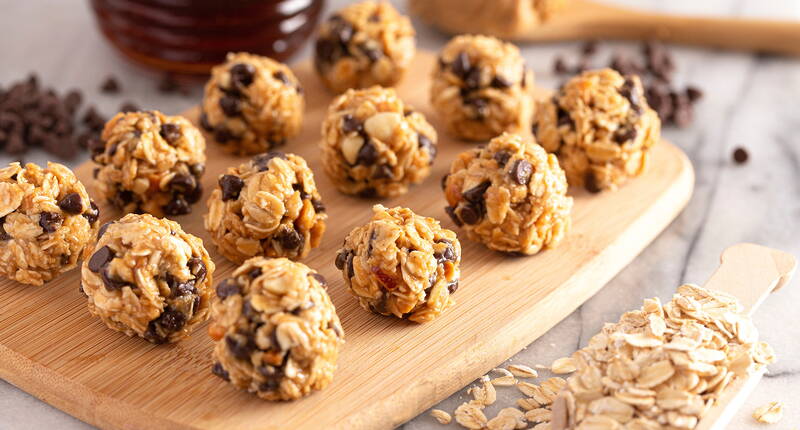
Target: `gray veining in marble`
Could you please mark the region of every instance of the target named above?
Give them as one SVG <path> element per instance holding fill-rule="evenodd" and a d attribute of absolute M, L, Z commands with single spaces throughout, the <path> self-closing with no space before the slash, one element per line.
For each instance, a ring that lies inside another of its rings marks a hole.
<path fill-rule="evenodd" d="M 681 282 L 703 283 L 717 265 L 720 252 L 728 245 L 743 241 L 756 242 L 800 255 L 800 120 L 800 61 L 795 59 L 676 47 L 677 81 L 696 84 L 705 90 L 705 98 L 697 108 L 695 125 L 683 130 L 667 128 L 663 135 L 686 151 L 695 166 L 697 178 L 695 193 L 686 210 L 648 248 L 601 291 L 563 321 L 509 361 L 521 363 L 546 363 L 575 351 L 606 321 L 616 320 L 623 311 L 640 306 L 642 298 L 656 296 L 666 300 Z M 44 82 L 63 90 L 78 86 L 108 115 L 126 98 L 144 107 L 154 107 L 176 114 L 198 102 L 202 89 L 196 84 L 190 97 L 162 96 L 155 91 L 156 75 L 123 61 L 102 39 L 94 27 L 87 2 L 47 0 L 0 0 L 0 85 L 5 85 L 32 70 L 38 70 Z M 800 380 L 800 315 L 797 310 L 800 294 L 795 280 L 764 303 L 755 318 L 763 339 L 772 344 L 780 358 L 737 415 L 730 429 L 761 429 L 749 416 L 754 408 L 769 401 L 781 400 L 786 408 L 784 419 L 775 429 L 800 426 L 800 401 L 797 397 Z M 672 12 L 772 18 L 800 19 L 800 3 L 792 0 L 672 0 L 618 0 L 614 2 Z M 67 430 L 92 428 L 0 380 L 0 430 L 54 428 Z M 551 61 L 558 52 L 577 53 L 577 44 L 556 43 L 523 47 L 524 56 L 536 72 L 538 85 L 554 87 L 559 80 L 549 72 Z M 97 88 L 104 76 L 112 73 L 121 79 L 125 95 L 112 97 L 100 94 Z M 416 22 L 422 48 L 438 49 L 447 39 Z M 430 430 L 443 428 L 425 413 L 401 427 L 406 430 Z M 747 147 L 752 158 L 745 166 L 732 164 L 731 153 L 736 146 Z M 437 406 L 450 412 L 467 397 L 465 388 Z M 639 49 L 634 43 L 603 44 L 599 55 L 610 55 L 611 51 Z M 517 395 L 515 388 L 499 389 L 499 404 L 509 404 Z M 44 154 L 32 154 L 27 158 L 38 163 L 46 160 Z M 348 2 L 336 0 L 329 2 L 334 7 Z M 0 165 L 10 161 L 0 155 Z M 488 413 L 499 410 L 495 404 Z M 297 57 L 308 55 L 308 48 Z"/>

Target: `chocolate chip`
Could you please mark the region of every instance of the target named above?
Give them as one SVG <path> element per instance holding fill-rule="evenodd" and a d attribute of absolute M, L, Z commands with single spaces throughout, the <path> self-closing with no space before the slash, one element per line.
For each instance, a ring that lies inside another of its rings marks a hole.
<path fill-rule="evenodd" d="M 434 257 L 438 264 L 442 264 L 447 261 L 455 261 L 456 259 L 455 253 L 454 249 L 451 244 L 448 243 L 445 249 L 441 252 L 435 252 Z"/>
<path fill-rule="evenodd" d="M 317 213 L 322 213 L 326 211 L 326 208 L 322 201 L 314 199 L 311 202 L 312 206 Z"/>
<path fill-rule="evenodd" d="M 348 134 L 354 132 L 362 133 L 363 129 L 363 123 L 357 119 L 349 114 L 347 114 L 342 117 L 342 123 L 341 127 L 343 133 Z"/>
<path fill-rule="evenodd" d="M 130 101 L 126 101 L 120 106 L 119 111 L 125 113 L 137 112 L 141 110 L 136 104 Z"/>
<path fill-rule="evenodd" d="M 291 81 L 286 74 L 282 71 L 278 70 L 273 73 L 273 77 L 287 86 L 292 86 L 292 82 Z"/>
<path fill-rule="evenodd" d="M 284 251 L 294 251 L 298 250 L 302 248 L 304 242 L 304 238 L 297 231 L 290 227 L 279 230 L 276 238 Z"/>
<path fill-rule="evenodd" d="M 231 117 L 235 117 L 241 114 L 240 100 L 239 98 L 226 94 L 219 99 L 219 106 L 226 116 Z"/>
<path fill-rule="evenodd" d="M 336 38 L 341 45 L 347 45 L 352 38 L 354 31 L 352 25 L 340 16 L 333 16 L 330 21 L 333 23 L 333 33 Z"/>
<path fill-rule="evenodd" d="M 259 267 L 255 267 L 248 272 L 248 276 L 252 279 L 254 279 L 262 275 L 262 269 Z"/>
<path fill-rule="evenodd" d="M 500 75 L 496 75 L 492 80 L 490 84 L 492 87 L 500 89 L 504 89 L 509 87 L 513 84 L 508 80 Z"/>
<path fill-rule="evenodd" d="M 112 199 L 112 203 L 119 208 L 123 208 L 134 201 L 135 197 L 131 191 L 127 190 L 119 190 L 116 195 Z"/>
<path fill-rule="evenodd" d="M 361 190 L 357 193 L 358 196 L 364 198 L 374 198 L 378 196 L 376 189 L 373 187 L 368 187 Z"/>
<path fill-rule="evenodd" d="M 628 100 L 630 104 L 632 109 L 638 114 L 642 113 L 642 108 L 640 99 L 639 94 L 633 81 L 631 77 L 626 77 L 624 84 L 619 88 L 619 93 Z"/>
<path fill-rule="evenodd" d="M 592 171 L 587 171 L 584 178 L 584 185 L 585 189 L 591 193 L 598 193 L 602 191 L 595 175 Z"/>
<path fill-rule="evenodd" d="M 418 142 L 419 148 L 426 149 L 429 154 L 429 164 L 433 164 L 433 162 L 437 154 L 437 148 L 435 144 L 431 141 L 432 140 L 423 134 L 418 133 Z"/>
<path fill-rule="evenodd" d="M 556 102 L 557 114 L 557 124 L 560 128 L 560 126 L 568 125 L 574 128 L 574 122 L 568 112 L 562 108 Z"/>
<path fill-rule="evenodd" d="M 219 185 L 221 189 L 222 193 L 222 200 L 225 201 L 234 200 L 238 198 L 241 190 L 244 185 L 244 181 L 237 176 L 228 174 L 224 174 L 219 180 Z"/>
<path fill-rule="evenodd" d="M 0 241 L 6 241 L 11 239 L 12 238 L 5 230 L 3 226 L 5 222 L 5 217 L 1 217 L 3 218 L 0 218 Z"/>
<path fill-rule="evenodd" d="M 594 40 L 590 40 L 588 41 L 587 41 L 582 45 L 581 50 L 582 54 L 586 56 L 591 56 L 595 54 L 597 50 L 598 43 Z"/>
<path fill-rule="evenodd" d="M 629 141 L 634 141 L 637 135 L 637 131 L 635 127 L 631 126 L 618 130 L 614 135 L 614 140 L 619 144 L 623 144 Z"/>
<path fill-rule="evenodd" d="M 444 209 L 447 214 L 456 225 L 460 227 L 463 225 L 462 221 L 460 220 L 455 211 L 453 207 L 447 205 Z"/>
<path fill-rule="evenodd" d="M 511 179 L 516 183 L 520 185 L 526 185 L 529 183 L 533 170 L 532 164 L 526 160 L 521 159 L 514 162 L 509 172 Z"/>
<path fill-rule="evenodd" d="M 175 332 L 181 330 L 184 326 L 186 322 L 186 318 L 184 314 L 176 310 L 169 308 L 165 309 L 159 318 L 160 319 L 159 323 L 164 330 L 170 333 Z"/>
<path fill-rule="evenodd" d="M 378 154 L 374 146 L 370 142 L 365 142 L 358 151 L 356 163 L 357 164 L 368 166 L 374 165 L 378 158 Z"/>
<path fill-rule="evenodd" d="M 103 246 L 94 253 L 90 259 L 87 266 L 91 271 L 95 273 L 99 273 L 114 257 L 114 253 L 109 246 Z M 103 225 L 105 228 L 108 224 L 108 223 Z M 103 234 L 105 231 L 103 229 Z"/>
<path fill-rule="evenodd" d="M 557 74 L 565 74 L 569 72 L 569 68 L 566 63 L 563 57 L 559 56 L 557 56 L 554 61 L 553 66 L 553 71 Z"/>
<path fill-rule="evenodd" d="M 373 179 L 382 179 L 393 178 L 394 174 L 393 170 L 391 166 L 386 164 L 381 164 L 375 168 L 373 173 L 371 177 Z"/>
<path fill-rule="evenodd" d="M 196 283 L 202 282 L 205 278 L 207 274 L 207 269 L 205 264 L 202 259 L 197 257 L 193 257 L 186 262 L 190 272 L 195 278 Z"/>
<path fill-rule="evenodd" d="M 94 201 L 90 200 L 90 208 L 86 210 L 86 212 L 82 215 L 86 218 L 90 225 L 92 225 L 96 223 L 99 217 L 100 212 L 97 206 Z"/>
<path fill-rule="evenodd" d="M 220 362 L 215 362 L 212 366 L 211 370 L 213 374 L 221 378 L 226 381 L 230 381 L 230 377 L 229 374 L 224 368 Z"/>
<path fill-rule="evenodd" d="M 246 63 L 237 63 L 231 67 L 230 71 L 231 83 L 238 87 L 245 88 L 249 86 L 253 83 L 256 71 L 255 67 L 253 65 Z"/>
<path fill-rule="evenodd" d="M 444 174 L 446 175 L 443 175 L 440 181 L 440 186 L 442 190 L 444 190 L 446 189 L 446 185 L 449 174 Z"/>
<path fill-rule="evenodd" d="M 235 137 L 229 130 L 222 126 L 219 127 L 214 130 L 214 139 L 219 143 L 223 144 L 227 142 L 235 139 Z"/>
<path fill-rule="evenodd" d="M 467 90 L 478 90 L 481 86 L 481 69 L 477 67 L 472 67 L 468 72 L 464 78 L 464 85 Z"/>
<path fill-rule="evenodd" d="M 360 45 L 359 48 L 369 60 L 373 63 L 377 61 L 383 56 L 383 52 L 379 49 L 376 49 L 366 45 Z"/>
<path fill-rule="evenodd" d="M 66 195 L 60 200 L 58 202 L 58 206 L 65 212 L 71 214 L 80 214 L 83 210 L 83 204 L 81 196 L 77 193 L 73 192 Z"/>
<path fill-rule="evenodd" d="M 165 205 L 163 207 L 165 214 L 171 216 L 185 215 L 191 213 L 191 207 L 184 197 L 178 195 L 174 195 L 170 201 Z"/>
<path fill-rule="evenodd" d="M 335 259 L 335 267 L 340 270 L 343 270 L 347 260 L 349 254 L 349 250 L 343 249 L 338 252 Z"/>
<path fill-rule="evenodd" d="M 454 74 L 458 77 L 464 80 L 471 69 L 470 61 L 468 55 L 463 51 L 458 53 L 456 57 L 453 61 L 451 65 L 451 69 Z"/>
<path fill-rule="evenodd" d="M 271 151 L 271 152 L 259 154 L 252 158 L 253 165 L 257 168 L 258 171 L 264 171 L 268 169 L 269 162 L 274 158 L 279 158 L 284 160 L 288 159 L 286 155 L 282 152 L 276 151 Z"/>
<path fill-rule="evenodd" d="M 485 181 L 480 184 L 462 193 L 463 198 L 472 203 L 478 203 L 483 202 L 484 198 L 484 194 L 491 185 L 491 181 Z"/>
<path fill-rule="evenodd" d="M 748 161 L 749 157 L 749 154 L 747 150 L 741 147 L 738 147 L 734 150 L 733 155 L 733 160 L 734 160 L 736 164 L 744 164 Z"/>
<path fill-rule="evenodd" d="M 454 281 L 447 285 L 449 294 L 451 294 L 455 293 L 458 289 L 459 285 L 459 281 L 458 280 L 454 280 Z"/>
<path fill-rule="evenodd" d="M 698 88 L 694 86 L 688 86 L 686 89 L 686 94 L 690 102 L 694 103 L 703 97 L 703 91 Z"/>
<path fill-rule="evenodd" d="M 59 213 L 51 212 L 40 212 L 39 225 L 44 231 L 48 233 L 52 233 L 56 231 L 61 225 L 63 221 L 62 217 Z"/>
<path fill-rule="evenodd" d="M 119 280 L 112 278 L 107 267 L 100 273 L 105 287 L 108 292 L 120 290 L 127 286 L 131 286 L 127 282 Z"/>
<path fill-rule="evenodd" d="M 101 92 L 108 94 L 116 94 L 120 92 L 121 88 L 118 82 L 114 76 L 108 76 L 103 82 L 100 87 Z"/>
<path fill-rule="evenodd" d="M 316 41 L 315 48 L 315 66 L 318 70 L 323 65 L 333 63 L 337 57 L 338 51 L 338 44 L 332 40 L 321 38 Z"/>
<path fill-rule="evenodd" d="M 201 127 L 205 130 L 209 132 L 213 132 L 214 128 L 210 123 L 207 114 L 204 112 L 202 112 L 199 120 Z"/>
<path fill-rule="evenodd" d="M 98 229 L 97 238 L 98 240 L 104 235 L 110 225 L 114 223 L 114 221 L 110 221 L 105 223 Z"/>
<path fill-rule="evenodd" d="M 467 203 L 460 206 L 459 213 L 459 217 L 464 223 L 469 225 L 473 225 L 477 223 L 481 220 L 482 216 L 482 210 L 476 205 L 472 203 Z"/>
<path fill-rule="evenodd" d="M 175 174 L 168 184 L 169 188 L 174 191 L 183 194 L 188 193 L 196 188 L 196 180 L 194 176 L 186 174 Z"/>
<path fill-rule="evenodd" d="M 485 118 L 488 114 L 488 102 L 486 99 L 478 97 L 463 98 L 463 102 L 465 106 L 471 106 L 474 111 L 475 118 L 480 119 Z"/>
<path fill-rule="evenodd" d="M 353 262 L 355 254 L 351 252 L 351 253 L 348 254 L 346 264 L 347 270 L 347 274 L 348 278 L 352 278 L 354 275 L 354 262 Z"/>
<path fill-rule="evenodd" d="M 174 74 L 170 73 L 166 73 L 162 75 L 162 76 L 156 87 L 158 91 L 163 94 L 170 94 L 175 92 L 180 89 L 180 85 L 175 78 Z"/>
<path fill-rule="evenodd" d="M 249 360 L 254 346 L 251 340 L 246 336 L 238 333 L 236 334 L 230 334 L 225 336 L 226 345 L 231 354 L 238 359 L 243 360 Z"/>
<path fill-rule="evenodd" d="M 166 123 L 161 125 L 160 130 L 160 134 L 170 145 L 174 145 L 181 137 L 181 129 L 179 125 L 172 123 Z"/>
<path fill-rule="evenodd" d="M 325 287 L 327 286 L 327 282 L 326 278 L 322 275 L 316 272 L 313 272 L 309 275 L 313 278 L 322 286 Z"/>
<path fill-rule="evenodd" d="M 493 159 L 497 162 L 500 167 L 504 167 L 505 166 L 512 155 L 510 152 L 504 151 L 498 151 L 493 155 Z"/>
<path fill-rule="evenodd" d="M 220 300 L 224 300 L 228 297 L 233 295 L 240 294 L 240 288 L 236 280 L 232 278 L 228 278 L 219 283 L 216 288 L 216 292 L 217 296 Z"/>

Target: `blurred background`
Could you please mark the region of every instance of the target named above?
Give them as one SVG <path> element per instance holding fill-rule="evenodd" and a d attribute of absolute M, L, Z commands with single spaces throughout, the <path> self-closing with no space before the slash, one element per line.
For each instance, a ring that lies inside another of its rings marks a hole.
<path fill-rule="evenodd" d="M 553 359 L 571 354 L 607 321 L 615 321 L 623 311 L 638 307 L 645 296 L 667 299 L 681 282 L 703 283 L 717 265 L 720 252 L 727 246 L 742 241 L 759 243 L 800 255 L 800 103 L 800 61 L 793 57 L 669 45 L 673 60 L 672 86 L 681 90 L 692 86 L 704 94 L 692 107 L 691 120 L 663 128 L 664 137 L 681 147 L 689 156 L 696 171 L 696 189 L 687 209 L 645 251 L 602 290 L 561 323 L 510 361 L 524 363 L 550 363 Z M 77 114 L 80 119 L 91 105 L 97 117 L 108 118 L 128 103 L 144 109 L 153 108 L 175 115 L 201 102 L 203 78 L 175 76 L 130 62 L 103 37 L 88 1 L 39 0 L 35 1 L 0 0 L 0 88 L 5 88 L 35 72 L 40 84 L 63 94 L 76 88 L 84 100 Z M 799 382 L 800 322 L 795 308 L 800 299 L 796 280 L 765 303 L 754 318 L 763 338 L 775 347 L 779 359 L 739 413 L 730 428 L 745 429 L 761 428 L 750 416 L 755 407 L 777 399 L 786 405 L 782 428 L 800 424 L 800 403 L 795 396 Z M 599 42 L 590 60 L 583 60 L 587 47 L 581 42 L 559 42 L 519 45 L 540 86 L 554 89 L 568 76 L 555 70 L 559 58 L 570 69 L 583 64 L 594 67 L 607 65 L 618 55 L 641 58 L 641 42 Z M 793 0 L 624 0 L 605 2 L 669 13 L 723 17 L 769 18 L 800 21 L 800 2 Z M 0 429 L 87 429 L 86 425 L 0 380 Z M 61 159 L 36 148 L 23 154 L 12 154 L 0 149 L 0 165 L 19 159 L 43 164 L 49 159 L 75 166 L 89 158 L 85 150 L 71 150 Z M 413 18 L 419 49 L 438 51 L 449 37 Z M 309 59 L 313 43 L 297 41 L 270 47 L 281 57 L 297 44 L 297 51 L 286 60 L 291 64 Z M 284 3 L 309 4 L 309 14 L 322 17 L 350 2 L 345 0 L 301 1 Z M 439 428 L 433 419 L 424 414 L 404 426 L 406 430 Z M 451 412 L 467 396 L 464 389 L 437 407 Z M 516 395 L 500 389 L 498 404 L 507 404 Z M 737 163 L 732 156 L 738 147 L 745 151 L 747 162 Z M 290 21 L 287 28 L 305 28 L 311 34 L 314 26 Z M 392 1 L 401 12 L 407 13 L 405 1 Z M 486 415 L 497 413 L 491 406 Z"/>

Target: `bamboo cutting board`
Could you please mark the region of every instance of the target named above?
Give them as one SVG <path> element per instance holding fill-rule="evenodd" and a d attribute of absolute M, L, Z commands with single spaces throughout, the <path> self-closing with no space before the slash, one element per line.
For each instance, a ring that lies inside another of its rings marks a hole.
<path fill-rule="evenodd" d="M 369 219 L 371 205 L 379 202 L 348 197 L 337 193 L 324 175 L 317 150 L 322 118 L 330 99 L 306 62 L 295 69 L 306 90 L 307 106 L 303 132 L 282 150 L 303 155 L 317 174 L 317 181 L 329 214 L 328 229 L 321 244 L 303 262 L 327 276 L 331 296 L 342 321 L 346 338 L 334 382 L 327 389 L 292 403 L 269 403 L 235 389 L 210 373 L 212 343 L 202 327 L 180 344 L 155 346 L 110 330 L 87 312 L 85 298 L 78 292 L 79 270 L 67 273 L 39 288 L 2 280 L 0 284 L 0 377 L 82 420 L 104 428 L 127 429 L 379 429 L 399 425 L 476 378 L 532 342 L 590 297 L 640 252 L 676 217 L 691 196 L 694 176 L 689 161 L 679 149 L 666 142 L 656 145 L 649 170 L 617 192 L 594 195 L 574 189 L 573 228 L 559 248 L 530 257 L 513 257 L 489 251 L 481 245 L 462 239 L 463 253 L 461 287 L 454 297 L 457 303 L 435 322 L 419 325 L 366 313 L 347 291 L 332 261 L 346 233 Z M 430 178 L 405 196 L 380 202 L 387 206 L 406 205 L 421 214 L 442 220 L 443 225 L 461 234 L 444 213 L 445 202 L 438 183 L 454 157 L 471 146 L 440 136 L 439 153 Z M 399 89 L 401 96 L 438 126 L 427 102 L 429 73 L 435 62 L 434 55 L 421 53 Z M 226 278 L 234 267 L 216 252 L 202 225 L 203 203 L 194 206 L 194 214 L 175 218 L 188 231 L 203 238 L 217 266 L 215 281 Z M 213 142 L 209 142 L 207 172 L 204 178 L 206 197 L 225 168 L 245 160 L 222 153 Z M 92 166 L 88 163 L 77 169 L 78 176 L 90 187 Z M 101 221 L 122 216 L 113 209 L 101 206 Z M 196 109 L 186 115 L 197 121 Z"/>

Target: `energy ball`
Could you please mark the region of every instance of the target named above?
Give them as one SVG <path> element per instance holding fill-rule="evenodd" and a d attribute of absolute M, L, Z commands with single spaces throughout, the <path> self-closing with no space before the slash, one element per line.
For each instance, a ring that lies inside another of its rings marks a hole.
<path fill-rule="evenodd" d="M 343 272 L 343 277 L 350 292 L 355 295 L 363 308 L 382 315 L 395 317 L 421 323 L 433 320 L 456 302 L 452 297 L 459 285 L 461 250 L 460 242 L 453 231 L 442 228 L 436 219 L 419 216 L 409 209 L 400 207 L 388 209 L 381 205 L 374 205 L 371 222 L 356 228 L 348 234 L 336 257 L 335 266 Z"/>
<path fill-rule="evenodd" d="M 524 60 L 516 46 L 488 36 L 461 35 L 454 38 L 444 47 L 434 71 L 430 97 L 431 103 L 451 134 L 461 139 L 475 141 L 486 141 L 506 131 L 519 133 L 528 131 L 533 110 L 533 73 L 526 69 Z"/>
<path fill-rule="evenodd" d="M 304 159 L 297 155 L 271 152 L 258 155 L 237 167 L 228 168 L 227 172 L 219 177 L 218 184 L 207 201 L 209 211 L 205 218 L 205 226 L 221 254 L 239 265 L 252 256 L 283 257 L 297 259 L 305 257 L 311 249 L 318 246 L 325 230 L 327 215 L 311 171 Z"/>
<path fill-rule="evenodd" d="M 184 232 L 178 223 L 167 219 L 159 219 L 148 214 L 129 214 L 117 221 L 106 223 L 99 230 L 96 246 L 86 248 L 81 271 L 81 287 L 88 300 L 89 311 L 103 321 L 109 328 L 133 336 L 138 336 L 156 344 L 176 342 L 188 336 L 193 329 L 207 319 L 213 271 L 215 267 L 199 238 Z"/>
<path fill-rule="evenodd" d="M 640 175 L 646 167 L 650 150 L 660 139 L 660 120 L 656 112 L 649 107 L 639 77 L 634 75 L 623 76 L 610 68 L 586 72 L 569 80 L 552 98 L 539 103 L 533 122 L 533 131 L 541 145 L 549 152 L 556 154 L 571 186 L 582 186 L 591 192 L 615 189 L 630 178 Z"/>
<path fill-rule="evenodd" d="M 489 141 L 489 145 L 462 152 L 452 164 L 442 183 L 448 205 L 445 209 L 455 223 L 466 230 L 469 239 L 481 242 L 491 249 L 504 252 L 528 255 L 536 254 L 544 248 L 553 248 L 558 245 L 570 227 L 570 213 L 574 200 L 566 195 L 568 187 L 564 172 L 559 166 L 556 156 L 547 152 L 530 138 L 507 132 Z"/>
<path fill-rule="evenodd" d="M 183 215 L 191 212 L 191 206 L 202 197 L 201 177 L 205 170 L 205 141 L 200 131 L 186 119 L 180 116 L 169 116 L 157 111 L 137 111 L 135 112 L 119 113 L 106 123 L 99 141 L 92 147 L 93 153 L 92 158 L 97 165 L 94 172 L 96 188 L 103 199 L 125 213 L 149 213 L 158 217 L 166 215 Z"/>
<path fill-rule="evenodd" d="M 315 47 L 314 65 L 324 84 L 333 91 L 339 93 L 351 88 L 365 88 L 375 85 L 392 86 L 400 80 L 415 54 L 415 33 L 410 21 L 387 2 L 365 1 L 348 6 L 337 12 L 321 25 Z"/>
<path fill-rule="evenodd" d="M 84 186 L 69 168 L 57 163 L 48 162 L 45 170 L 32 162 L 25 165 L 15 162 L 0 170 L 0 275 L 25 284 L 41 285 L 58 275 L 75 267 L 82 251 L 95 235 L 99 213 L 98 208 L 88 195 Z"/>
<path fill-rule="evenodd" d="M 250 155 L 269 151 L 299 133 L 303 118 L 304 102 L 303 91 L 297 78 L 286 65 L 268 58 L 246 53 L 229 53 L 226 62 L 213 68 L 210 79 L 205 86 L 200 124 L 226 151 L 240 155 Z"/>
<path fill-rule="evenodd" d="M 344 335 L 336 310 L 327 293 L 325 277 L 304 265 L 284 258 L 269 259 L 255 257 L 246 261 L 234 271 L 231 277 L 222 281 L 216 288 L 217 297 L 212 306 L 212 320 L 208 332 L 215 341 L 212 372 L 240 389 L 253 393 L 266 400 L 294 400 L 309 394 L 313 390 L 322 390 L 332 381 Z"/>
<path fill-rule="evenodd" d="M 375 87 L 359 90 L 349 90 L 335 99 L 330 106 L 322 127 L 322 159 L 325 170 L 336 187 L 343 193 L 368 197 L 393 197 L 406 193 L 409 185 L 421 183 L 428 175 L 437 152 L 437 133 L 422 114 L 405 105 L 392 88 Z"/>

